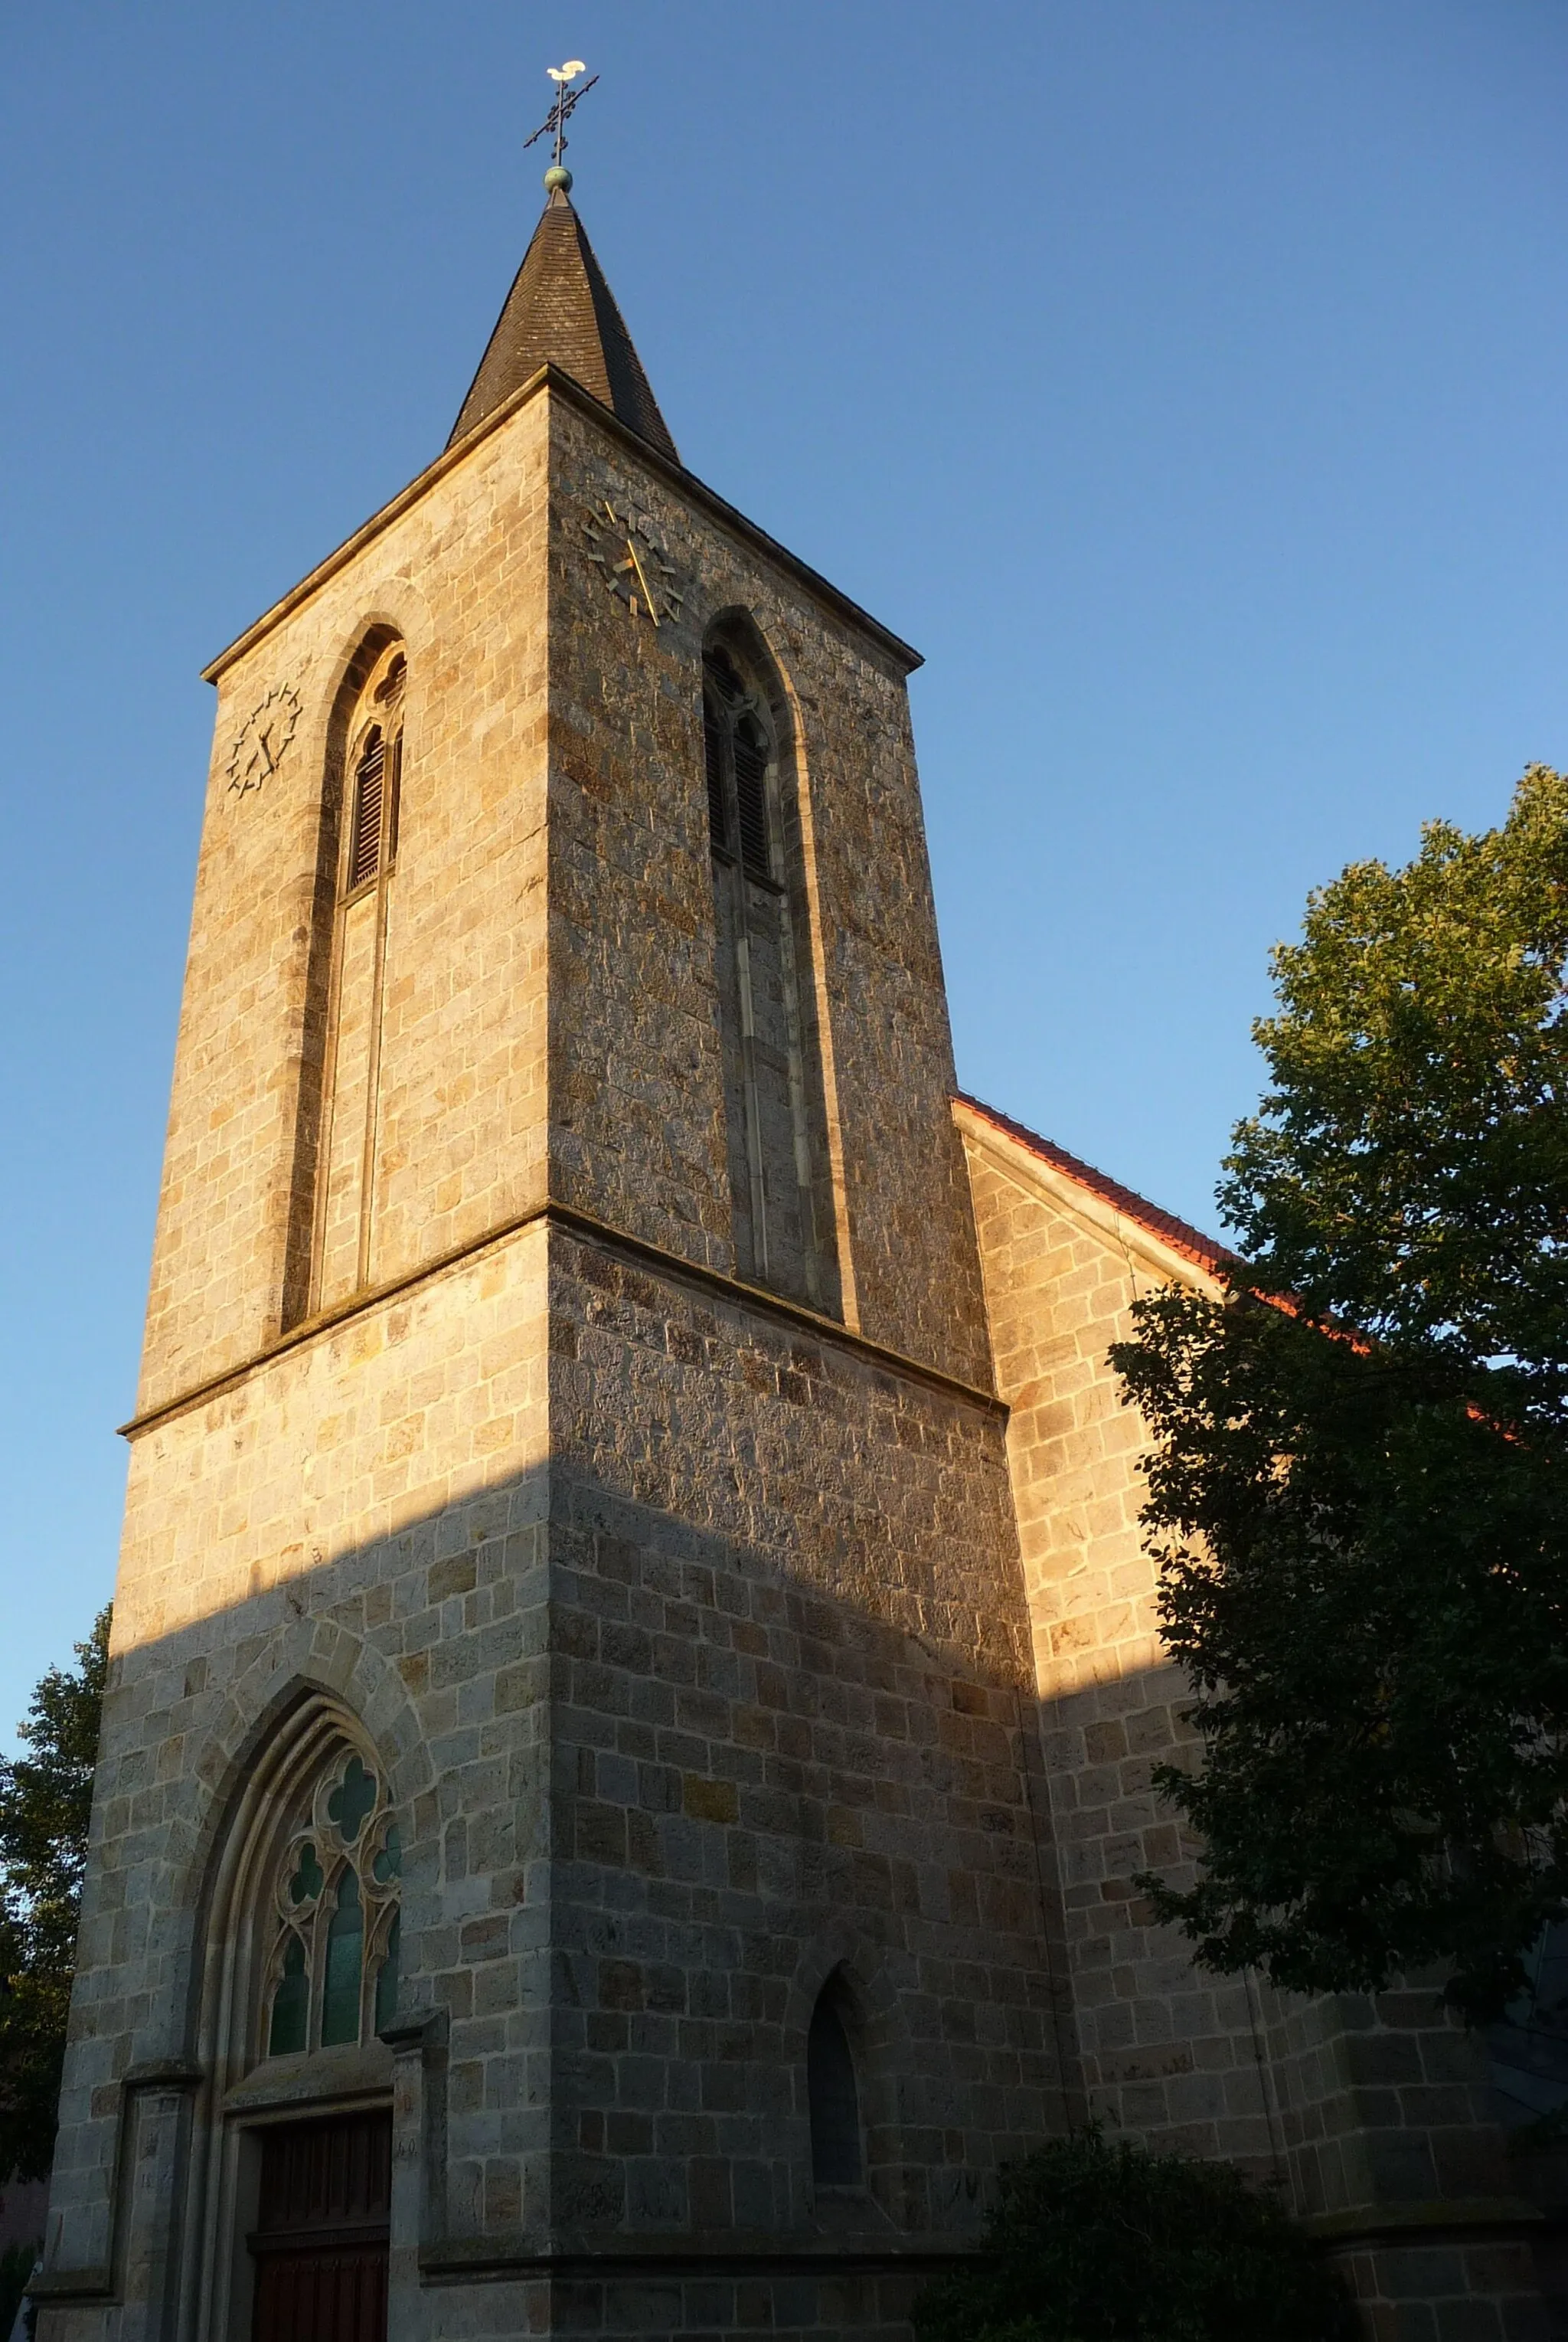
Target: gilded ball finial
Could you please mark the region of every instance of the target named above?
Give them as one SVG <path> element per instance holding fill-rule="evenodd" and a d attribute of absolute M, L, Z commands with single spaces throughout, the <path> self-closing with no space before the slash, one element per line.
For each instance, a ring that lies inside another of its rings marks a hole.
<path fill-rule="evenodd" d="M 546 190 L 552 194 L 558 190 L 568 195 L 573 185 L 573 175 L 569 168 L 561 164 L 555 164 L 547 169 L 544 176 L 544 185 Z"/>

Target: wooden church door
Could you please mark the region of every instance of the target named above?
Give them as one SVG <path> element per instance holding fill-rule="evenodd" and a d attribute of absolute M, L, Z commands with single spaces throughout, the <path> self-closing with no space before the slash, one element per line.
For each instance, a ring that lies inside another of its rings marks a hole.
<path fill-rule="evenodd" d="M 257 2267 L 252 2342 L 386 2342 L 391 2114 L 378 2111 L 270 2128 L 263 2134 L 258 2227 L 248 2241 Z"/>

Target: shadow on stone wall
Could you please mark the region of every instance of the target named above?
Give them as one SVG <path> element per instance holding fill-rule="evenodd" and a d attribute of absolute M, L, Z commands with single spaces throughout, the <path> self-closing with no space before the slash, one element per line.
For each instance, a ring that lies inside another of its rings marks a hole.
<path fill-rule="evenodd" d="M 1150 1869 L 1184 1887 L 1194 1877 L 1198 1843 L 1154 1793 L 1151 1775 L 1159 1762 L 1190 1763 L 1197 1752 L 1183 1677 L 1173 1666 L 1108 1674 L 1041 1706 L 1041 1726 L 1063 1897 L 1067 1969 L 1086 2099 L 1092 2113 L 1158 2146 L 1233 2160 L 1257 2180 L 1280 2183 L 1293 2209 L 1340 2252 L 1373 2330 L 1469 2331 L 1538 2331 L 1529 2260 L 1558 2317 L 1568 2312 L 1564 2168 L 1554 2159 L 1512 2151 L 1487 2036 L 1468 2033 L 1441 2003 L 1439 1978 L 1380 1993 L 1310 2000 L 1275 1991 L 1257 1976 L 1215 1977 L 1196 1968 L 1177 1929 L 1157 1926 L 1132 1880 Z"/>
<path fill-rule="evenodd" d="M 589 2287 L 602 2319 L 654 2331 L 653 2311 L 606 2308 L 608 2284 L 764 2287 L 782 2326 L 866 2331 L 973 2237 L 988 2174 L 1065 2121 L 1078 2097 L 1038 1736 L 1021 1686 L 951 1640 L 909 1630 L 795 1575 L 777 1552 L 706 1533 L 556 1465 L 486 1489 L 116 1655 L 111 1670 L 48 2250 L 55 2299 L 154 2293 L 201 2260 L 185 2177 L 224 2108 L 202 2064 L 202 1973 L 216 1861 L 242 1787 L 296 1701 L 325 1692 L 360 1720 L 384 1763 L 404 1837 L 401 2045 L 414 2077 L 399 2100 L 400 2151 L 418 2170 L 394 2262 L 424 2298 L 453 2283 L 522 2286 Z M 814 2187 L 804 2066 L 814 2000 L 834 1975 L 852 2012 L 866 2157 L 863 2188 Z M 162 2208 L 140 2201 L 126 2175 L 163 2154 Z M 771 2292 L 785 2277 L 816 2290 L 786 2317 Z M 736 2294 L 697 2322 L 745 2324 Z M 851 2315 L 843 2288 L 872 2287 Z"/>

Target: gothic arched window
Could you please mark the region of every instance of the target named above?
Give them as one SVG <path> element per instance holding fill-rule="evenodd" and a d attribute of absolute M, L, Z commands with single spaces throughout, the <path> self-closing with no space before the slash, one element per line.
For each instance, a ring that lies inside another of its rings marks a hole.
<path fill-rule="evenodd" d="M 339 1747 L 316 1779 L 275 1864 L 270 1901 L 271 1947 L 263 1970 L 263 2053 L 270 2057 L 368 2043 L 393 2017 L 398 1991 L 400 1840 L 384 1787 L 357 1752 Z"/>
<path fill-rule="evenodd" d="M 372 676 L 363 696 L 352 737 L 353 806 L 344 891 L 351 894 L 393 866 L 395 856 L 403 741 L 402 713 L 406 679 L 406 658 L 400 647 L 385 657 Z"/>
<path fill-rule="evenodd" d="M 313 1156 L 309 1279 L 290 1272 L 290 1305 L 302 1316 L 350 1298 L 371 1281 L 380 1112 L 381 1049 L 389 949 L 393 942 L 392 881 L 397 855 L 408 667 L 403 646 L 381 631 L 369 644 L 351 672 L 335 728 L 340 779 L 330 963 L 318 1029 L 325 1028 L 317 1116 L 302 1109 L 302 1164 Z"/>
<path fill-rule="evenodd" d="M 804 892 L 792 765 L 773 699 L 743 656 L 722 641 L 709 644 L 704 661 L 704 750 L 714 889 L 718 1004 L 724 1056 L 726 1129 L 737 1273 L 818 1308 L 837 1310 L 838 1296 L 826 1156 L 825 1103 L 804 940 Z"/>
<path fill-rule="evenodd" d="M 386 745 L 381 726 L 373 726 L 363 746 L 355 769 L 353 836 L 347 881 L 351 889 L 375 876 L 381 867 L 385 791 Z"/>
<path fill-rule="evenodd" d="M 822 2187 L 858 2187 L 863 2179 L 863 2162 L 859 2100 L 854 2056 L 844 2019 L 844 1993 L 835 1977 L 831 1977 L 819 1996 L 811 2019 L 807 2042 L 807 2089 L 814 2184 Z"/>

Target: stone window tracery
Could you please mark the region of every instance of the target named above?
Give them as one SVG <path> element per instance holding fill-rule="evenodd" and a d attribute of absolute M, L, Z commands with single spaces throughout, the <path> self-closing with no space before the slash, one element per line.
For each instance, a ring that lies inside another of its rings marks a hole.
<path fill-rule="evenodd" d="M 357 1752 L 339 1747 L 321 1773 L 275 1866 L 272 1891 L 273 1943 L 263 1977 L 265 2055 L 280 2057 L 368 2043 L 394 2015 L 399 1985 L 401 1848 L 397 1827 L 382 1783 Z"/>

